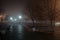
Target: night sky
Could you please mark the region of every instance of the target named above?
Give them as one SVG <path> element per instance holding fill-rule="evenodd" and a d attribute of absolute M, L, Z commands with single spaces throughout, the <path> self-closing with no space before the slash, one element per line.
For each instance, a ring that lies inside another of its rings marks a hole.
<path fill-rule="evenodd" d="M 23 12 L 26 0 L 0 0 L 1 8 L 0 6 L 1 12 L 2 14 L 6 14 L 14 16 L 21 14 L 23 14 Z"/>

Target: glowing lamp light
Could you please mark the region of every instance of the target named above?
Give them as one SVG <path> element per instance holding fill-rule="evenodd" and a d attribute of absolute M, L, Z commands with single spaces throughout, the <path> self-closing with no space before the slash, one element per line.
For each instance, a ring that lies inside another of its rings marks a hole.
<path fill-rule="evenodd" d="M 56 22 L 55 25 L 58 26 L 60 25 L 60 22 Z"/>
<path fill-rule="evenodd" d="M 2 17 L 1 15 L 0 18 Z"/>
<path fill-rule="evenodd" d="M 13 20 L 12 16 L 11 18 L 10 16 L 10 20 Z"/>
<path fill-rule="evenodd" d="M 18 16 L 19 19 L 22 19 L 22 16 Z"/>

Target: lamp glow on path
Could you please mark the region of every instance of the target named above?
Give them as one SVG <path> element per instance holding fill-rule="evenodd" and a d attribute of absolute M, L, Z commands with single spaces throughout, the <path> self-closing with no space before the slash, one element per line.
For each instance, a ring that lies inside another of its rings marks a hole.
<path fill-rule="evenodd" d="M 17 19 L 13 20 L 16 21 L 17 21 Z"/>

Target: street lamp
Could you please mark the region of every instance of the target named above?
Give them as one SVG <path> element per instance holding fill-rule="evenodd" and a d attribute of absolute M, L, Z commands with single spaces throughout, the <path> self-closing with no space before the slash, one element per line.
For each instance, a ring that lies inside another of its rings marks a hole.
<path fill-rule="evenodd" d="M 22 16 L 18 16 L 19 19 L 22 19 Z"/>
<path fill-rule="evenodd" d="M 12 16 L 11 18 L 10 16 L 10 20 L 13 20 Z"/>

